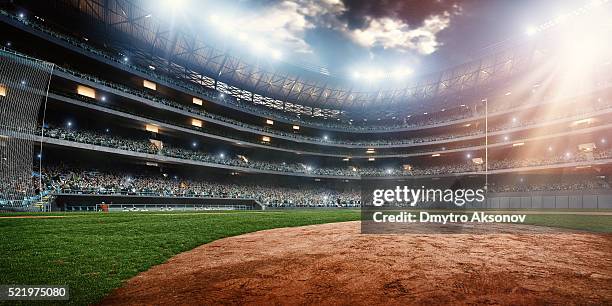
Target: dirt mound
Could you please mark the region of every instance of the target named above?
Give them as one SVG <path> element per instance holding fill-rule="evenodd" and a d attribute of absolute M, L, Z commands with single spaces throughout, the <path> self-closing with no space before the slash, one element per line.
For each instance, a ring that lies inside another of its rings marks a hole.
<path fill-rule="evenodd" d="M 101 302 L 105 305 L 130 304 L 359 304 L 497 304 L 612 304 L 612 235 L 600 235 L 584 233 L 500 234 L 476 235 L 471 234 L 405 235 L 359 235 L 359 221 L 302 227 L 268 230 L 220 240 L 179 255 L 133 278 Z"/>

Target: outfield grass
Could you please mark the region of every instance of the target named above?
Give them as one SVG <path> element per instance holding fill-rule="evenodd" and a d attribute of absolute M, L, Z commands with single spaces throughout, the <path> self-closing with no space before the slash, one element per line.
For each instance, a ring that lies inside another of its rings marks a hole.
<path fill-rule="evenodd" d="M 78 305 L 96 303 L 113 289 L 120 286 L 121 282 L 154 265 L 162 263 L 174 255 L 220 238 L 266 229 L 355 220 L 361 218 L 358 210 L 297 210 L 291 211 L 209 213 L 90 213 L 46 214 L 65 217 L 44 219 L 0 219 L 1 242 L 0 265 L 0 284 L 18 284 L 39 285 L 44 284 L 65 285 L 70 288 L 70 303 Z M 612 232 L 612 216 L 574 215 L 529 215 L 526 222 L 533 224 L 604 232 Z"/>
<path fill-rule="evenodd" d="M 80 305 L 96 303 L 113 289 L 120 286 L 121 282 L 154 265 L 162 263 L 174 255 L 221 238 L 265 229 L 354 220 L 359 220 L 359 211 L 333 210 L 274 212 L 188 213 L 111 213 L 65 214 L 65 218 L 33 219 L 0 219 L 1 246 L 0 263 L 0 284 L 28 284 L 33 285 L 46 284 L 65 285 L 70 288 L 70 304 Z"/>
<path fill-rule="evenodd" d="M 527 215 L 525 222 L 525 224 L 529 224 L 536 225 L 570 229 L 582 230 L 594 232 L 608 233 L 612 233 L 612 216 L 608 215 L 582 215 L 560 214 L 538 214 L 536 215 Z"/>

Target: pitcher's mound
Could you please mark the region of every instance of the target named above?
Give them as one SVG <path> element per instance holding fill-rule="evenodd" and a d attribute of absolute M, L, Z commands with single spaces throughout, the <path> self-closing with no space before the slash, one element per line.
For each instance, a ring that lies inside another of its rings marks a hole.
<path fill-rule="evenodd" d="M 602 304 L 612 305 L 612 236 L 581 233 L 516 234 L 360 235 L 359 222 L 346 222 L 302 227 L 268 230 L 215 241 L 174 257 L 167 262 L 138 275 L 103 300 L 101 304 L 166 304 L 357 304 L 361 305 L 384 304 Z"/>

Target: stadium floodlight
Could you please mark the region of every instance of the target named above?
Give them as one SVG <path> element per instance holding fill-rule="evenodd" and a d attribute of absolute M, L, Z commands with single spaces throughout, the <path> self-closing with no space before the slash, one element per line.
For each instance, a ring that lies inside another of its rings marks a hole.
<path fill-rule="evenodd" d="M 209 16 L 209 21 L 210 19 L 211 23 L 216 24 L 220 23 L 220 17 L 214 14 Z"/>
<path fill-rule="evenodd" d="M 23 13 L 19 13 L 18 17 L 19 15 L 19 18 L 24 18 L 25 16 L 25 14 Z"/>
<path fill-rule="evenodd" d="M 278 50 L 271 50 L 271 54 L 273 59 L 278 60 L 280 60 L 282 57 L 282 52 L 281 52 Z"/>
<path fill-rule="evenodd" d="M 328 136 L 326 135 L 324 135 L 323 138 L 324 140 L 328 140 Z"/>
<path fill-rule="evenodd" d="M 185 2 L 187 1 L 183 0 L 167 0 L 166 3 L 166 5 L 172 9 L 174 11 L 184 8 L 186 4 Z"/>
<path fill-rule="evenodd" d="M 575 19 L 579 17 L 593 12 L 593 10 L 602 5 L 608 2 L 610 0 L 591 0 L 589 3 L 570 12 L 568 12 L 558 15 L 553 19 L 547 21 L 537 26 L 528 26 L 525 32 L 527 36 L 533 36 L 540 32 L 544 31 L 561 24 L 565 23 L 571 19 Z"/>
<path fill-rule="evenodd" d="M 536 34 L 537 32 L 537 28 L 533 26 L 529 26 L 528 28 L 527 26 L 526 32 L 527 36 L 532 36 Z"/>
<path fill-rule="evenodd" d="M 371 75 L 373 79 L 380 79 L 384 78 L 385 74 L 382 70 L 376 70 L 372 71 Z"/>
<path fill-rule="evenodd" d="M 71 127 L 72 126 L 72 122 L 70 121 L 68 121 L 67 124 L 68 127 Z"/>
<path fill-rule="evenodd" d="M 469 152 L 466 156 L 469 160 L 472 156 Z"/>
<path fill-rule="evenodd" d="M 385 74 L 384 73 L 382 70 L 370 70 L 359 74 L 366 80 L 369 81 L 374 81 L 383 78 Z"/>
<path fill-rule="evenodd" d="M 106 101 L 106 97 L 105 96 L 101 96 L 101 101 Z"/>
<path fill-rule="evenodd" d="M 556 23 L 560 24 L 566 21 L 568 16 L 567 14 L 561 14 L 557 16 L 556 15 L 555 21 Z"/>
<path fill-rule="evenodd" d="M 127 57 L 123 57 L 123 61 L 126 62 L 128 62 L 129 58 Z"/>
<path fill-rule="evenodd" d="M 192 147 L 195 147 L 193 148 L 197 147 L 197 142 L 193 142 L 192 145 Z"/>
<path fill-rule="evenodd" d="M 219 156 L 219 157 L 223 159 L 225 156 L 225 154 L 224 153 L 220 153 Z"/>
<path fill-rule="evenodd" d="M 413 73 L 412 69 L 405 67 L 401 68 L 399 68 L 393 71 L 392 71 L 391 75 L 393 78 L 398 80 L 404 78 L 409 75 Z"/>
<path fill-rule="evenodd" d="M 254 52 L 258 54 L 264 53 L 262 52 L 265 51 L 266 47 L 265 43 L 264 42 L 259 40 L 256 40 L 252 42 L 253 53 Z"/>

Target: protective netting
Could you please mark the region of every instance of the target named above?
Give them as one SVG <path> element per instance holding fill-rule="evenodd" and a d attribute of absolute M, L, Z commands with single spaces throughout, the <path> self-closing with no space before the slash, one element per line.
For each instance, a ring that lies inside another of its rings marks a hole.
<path fill-rule="evenodd" d="M 0 206 L 28 206 L 39 194 L 39 179 L 35 176 L 40 167 L 34 161 L 39 151 L 41 136 L 37 131 L 38 117 L 42 106 L 46 101 L 53 65 L 50 63 L 20 56 L 4 50 L 0 50 L 0 202 Z"/>

